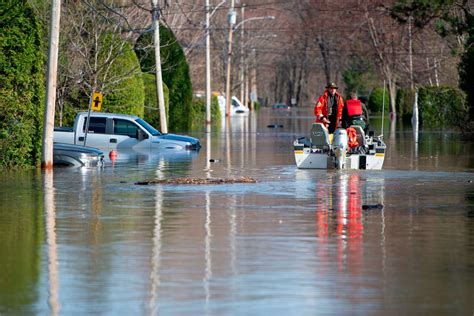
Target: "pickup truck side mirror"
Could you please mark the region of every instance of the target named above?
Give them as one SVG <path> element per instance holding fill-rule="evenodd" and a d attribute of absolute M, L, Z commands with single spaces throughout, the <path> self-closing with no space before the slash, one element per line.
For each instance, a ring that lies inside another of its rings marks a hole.
<path fill-rule="evenodd" d="M 148 136 L 143 130 L 139 129 L 137 131 L 137 139 L 140 141 L 148 138 Z"/>

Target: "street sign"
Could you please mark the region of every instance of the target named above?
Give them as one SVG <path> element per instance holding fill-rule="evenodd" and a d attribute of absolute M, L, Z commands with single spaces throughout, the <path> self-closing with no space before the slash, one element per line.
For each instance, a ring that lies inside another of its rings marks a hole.
<path fill-rule="evenodd" d="M 91 103 L 92 101 L 91 108 L 94 111 L 101 111 L 102 99 L 103 97 L 101 93 L 99 92 L 94 92 L 92 96 Z"/>

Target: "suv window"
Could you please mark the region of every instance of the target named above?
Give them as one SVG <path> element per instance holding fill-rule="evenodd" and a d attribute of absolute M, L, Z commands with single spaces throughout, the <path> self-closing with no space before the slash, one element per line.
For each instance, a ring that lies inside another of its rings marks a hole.
<path fill-rule="evenodd" d="M 133 138 L 137 138 L 138 130 L 139 129 L 136 124 L 127 120 L 118 119 L 114 119 L 114 134 L 123 135 L 125 135 Z"/>
<path fill-rule="evenodd" d="M 88 133 L 92 133 L 105 134 L 106 128 L 106 118 L 96 117 L 91 117 L 90 120 L 89 128 Z M 84 133 L 86 129 L 87 119 L 86 117 L 84 121 L 83 131 Z"/>

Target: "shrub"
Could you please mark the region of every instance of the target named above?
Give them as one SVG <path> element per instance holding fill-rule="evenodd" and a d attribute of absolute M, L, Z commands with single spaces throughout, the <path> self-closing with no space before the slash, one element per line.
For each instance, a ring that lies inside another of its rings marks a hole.
<path fill-rule="evenodd" d="M 192 86 L 189 71 L 189 67 L 182 49 L 171 30 L 167 28 L 160 26 L 160 50 L 162 66 L 162 74 L 163 80 L 169 88 L 169 129 L 174 130 L 189 130 L 193 121 L 193 112 L 192 108 L 193 104 Z M 155 68 L 155 58 L 153 44 L 153 33 L 145 33 L 139 37 L 135 46 L 135 52 L 139 58 L 141 67 L 143 72 L 152 73 Z"/>
<path fill-rule="evenodd" d="M 466 121 L 468 111 L 465 105 L 465 94 L 459 89 L 451 87 L 425 87 L 419 89 L 419 97 L 418 102 L 419 106 L 420 120 L 421 124 L 425 127 L 432 127 L 436 128 L 445 127 L 451 127 L 462 126 Z"/>
<path fill-rule="evenodd" d="M 413 115 L 413 107 L 415 99 L 415 91 L 411 89 L 407 88 L 405 89 L 398 89 L 397 92 L 396 99 L 397 111 L 397 115 L 404 120 L 410 120 Z"/>
<path fill-rule="evenodd" d="M 6 168 L 18 166 L 28 166 L 39 165 L 41 154 L 44 101 L 44 82 L 43 69 L 45 57 L 43 53 L 42 38 L 42 27 L 40 23 L 26 1 L 19 1 L 8 0 L 0 2 L 0 68 L 0 168 Z"/>
<path fill-rule="evenodd" d="M 466 93 L 467 97 L 467 102 L 469 109 L 469 113 L 471 120 L 474 119 L 474 72 L 472 71 L 474 68 L 474 46 L 470 45 L 461 56 L 461 60 L 459 64 L 460 88 Z"/>
<path fill-rule="evenodd" d="M 383 87 L 378 87 L 373 90 L 369 97 L 368 104 L 368 109 L 372 112 L 382 112 L 383 101 L 383 97 L 384 91 Z M 385 90 L 385 112 L 388 112 L 389 106 L 389 97 L 388 90 Z"/>
<path fill-rule="evenodd" d="M 125 42 L 119 37 L 110 33 L 106 33 L 102 40 L 101 51 L 99 55 L 99 59 L 105 59 L 110 52 L 111 47 L 113 51 L 112 54 L 116 56 L 111 63 L 107 78 L 113 83 L 108 85 L 104 95 L 102 107 L 104 112 L 110 112 L 136 115 L 142 117 L 144 116 L 144 109 L 145 93 L 143 80 L 139 62 L 137 57 L 129 43 Z"/>
<path fill-rule="evenodd" d="M 201 98 L 195 97 L 193 103 L 193 107 L 194 113 L 193 118 L 194 118 L 192 126 L 195 127 L 201 125 L 205 122 L 206 118 L 206 102 L 205 98 Z M 217 96 L 211 96 L 211 120 L 213 123 L 218 122 L 222 119 L 218 102 Z"/>

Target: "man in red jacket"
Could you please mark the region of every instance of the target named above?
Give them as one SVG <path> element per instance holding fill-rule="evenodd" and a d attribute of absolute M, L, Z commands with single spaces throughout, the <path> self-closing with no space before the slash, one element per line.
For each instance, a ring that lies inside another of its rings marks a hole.
<path fill-rule="evenodd" d="M 333 133 L 339 127 L 341 127 L 342 114 L 344 105 L 344 101 L 341 95 L 337 91 L 338 87 L 335 83 L 331 82 L 326 87 L 324 94 L 319 97 L 316 103 L 314 108 L 314 112 L 316 116 L 316 122 L 323 123 L 328 129 L 329 133 Z"/>
<path fill-rule="evenodd" d="M 363 103 L 357 98 L 357 94 L 354 90 L 350 94 L 350 99 L 346 100 L 346 105 L 343 110 L 343 117 L 342 115 L 343 123 L 343 127 L 349 127 L 353 125 L 357 125 L 361 126 L 364 131 L 367 132 L 368 126 L 368 111 L 364 103 Z"/>

